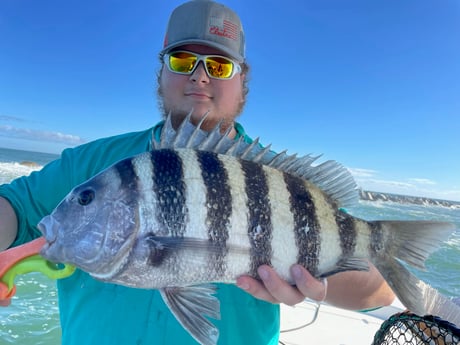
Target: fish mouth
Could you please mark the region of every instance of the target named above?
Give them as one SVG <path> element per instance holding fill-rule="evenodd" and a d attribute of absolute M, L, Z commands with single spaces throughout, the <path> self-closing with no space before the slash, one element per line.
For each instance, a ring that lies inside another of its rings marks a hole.
<path fill-rule="evenodd" d="M 58 235 L 58 231 L 60 227 L 60 223 L 52 217 L 48 215 L 41 220 L 37 226 L 38 230 L 39 229 L 46 241 L 40 252 L 41 255 L 47 259 L 54 261 L 60 261 L 54 252 L 53 247 L 57 240 Z"/>
<path fill-rule="evenodd" d="M 50 216 L 46 216 L 41 220 L 37 226 L 45 238 L 48 243 L 53 243 L 55 242 L 57 238 L 58 230 L 60 226 L 59 222 L 54 219 L 54 218 Z"/>

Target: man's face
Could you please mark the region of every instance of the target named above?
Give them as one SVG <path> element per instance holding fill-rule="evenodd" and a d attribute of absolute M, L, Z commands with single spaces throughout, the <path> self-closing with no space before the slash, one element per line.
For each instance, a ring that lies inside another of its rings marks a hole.
<path fill-rule="evenodd" d="M 187 114 L 193 109 L 192 122 L 196 125 L 205 113 L 209 112 L 205 122 L 202 127 L 207 131 L 215 127 L 219 121 L 223 120 L 223 128 L 230 126 L 239 114 L 242 105 L 244 101 L 243 88 L 244 74 L 236 73 L 232 79 L 226 79 L 220 80 L 208 77 L 203 65 L 201 62 L 191 75 L 178 74 L 170 71 L 166 67 L 162 68 L 160 79 L 160 95 L 166 115 L 167 113 L 172 112 L 173 125 L 180 123 Z M 185 45 L 176 50 L 185 50 L 204 55 L 208 54 L 223 55 L 222 52 L 214 48 L 200 45 Z"/>

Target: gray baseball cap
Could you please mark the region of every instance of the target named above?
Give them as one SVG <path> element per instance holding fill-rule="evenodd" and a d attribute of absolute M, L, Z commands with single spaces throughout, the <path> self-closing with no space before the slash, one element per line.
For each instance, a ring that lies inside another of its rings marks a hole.
<path fill-rule="evenodd" d="M 240 19 L 236 13 L 229 8 L 221 4 L 208 0 L 192 0 L 181 5 L 174 10 L 170 17 L 166 32 L 162 54 L 166 53 L 179 46 L 187 44 L 201 44 L 219 49 L 230 57 L 240 62 L 245 61 L 245 44 L 243 28 Z"/>

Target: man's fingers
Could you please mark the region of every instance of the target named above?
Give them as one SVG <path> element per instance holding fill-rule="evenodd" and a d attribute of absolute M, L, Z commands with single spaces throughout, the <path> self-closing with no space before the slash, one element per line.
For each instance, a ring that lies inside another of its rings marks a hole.
<path fill-rule="evenodd" d="M 291 268 L 291 273 L 295 281 L 297 287 L 304 297 L 307 297 L 316 301 L 325 301 L 327 294 L 327 279 L 319 280 L 312 276 L 306 269 L 299 265 L 293 265 Z"/>
<path fill-rule="evenodd" d="M 237 279 L 236 285 L 253 296 L 258 299 L 273 303 L 279 303 L 268 291 L 265 287 L 262 282 L 248 276 L 242 276 Z"/>
<path fill-rule="evenodd" d="M 305 269 L 299 265 L 292 265 L 291 272 L 295 285 L 291 285 L 280 277 L 273 268 L 263 265 L 258 268 L 258 273 L 261 281 L 248 276 L 242 276 L 237 279 L 237 286 L 259 299 L 274 303 L 283 303 L 289 305 L 294 305 L 302 302 L 306 297 L 318 301 L 322 301 L 326 298 L 327 290 L 327 280 L 318 280 L 314 277 Z"/>
<path fill-rule="evenodd" d="M 273 268 L 265 265 L 259 267 L 258 272 L 263 282 L 265 287 L 270 294 L 276 300 L 280 303 L 283 303 L 289 305 L 294 305 L 304 300 L 305 298 L 301 292 L 294 286 L 291 285 L 284 280 L 280 278 Z"/>

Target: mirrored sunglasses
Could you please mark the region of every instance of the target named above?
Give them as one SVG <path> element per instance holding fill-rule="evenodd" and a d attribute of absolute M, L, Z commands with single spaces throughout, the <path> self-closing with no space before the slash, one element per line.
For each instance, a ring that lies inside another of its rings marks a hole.
<path fill-rule="evenodd" d="M 193 73 L 200 61 L 202 61 L 208 76 L 215 79 L 231 79 L 237 73 L 241 73 L 241 66 L 237 63 L 226 57 L 218 55 L 202 55 L 186 51 L 175 51 L 164 55 L 164 62 L 170 71 L 179 74 L 190 75 Z"/>

